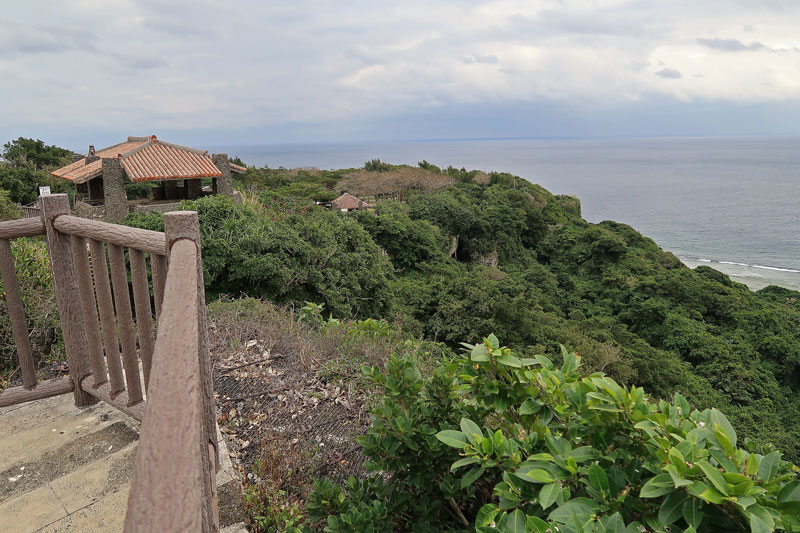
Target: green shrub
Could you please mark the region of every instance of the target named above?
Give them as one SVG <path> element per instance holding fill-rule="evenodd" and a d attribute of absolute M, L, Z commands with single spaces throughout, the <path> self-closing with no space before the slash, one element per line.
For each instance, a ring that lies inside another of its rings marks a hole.
<path fill-rule="evenodd" d="M 40 360 L 52 355 L 54 349 L 57 354 L 61 353 L 61 337 L 58 314 L 46 244 L 43 239 L 29 238 L 20 238 L 12 241 L 11 246 L 15 261 L 18 284 L 22 297 L 34 358 Z M 0 389 L 7 385 L 6 380 L 19 378 L 14 372 L 18 367 L 17 351 L 12 332 L 6 301 L 5 286 L 0 283 Z"/>
<path fill-rule="evenodd" d="M 365 170 L 373 172 L 384 172 L 388 171 L 392 169 L 392 165 L 383 162 L 379 159 L 373 159 L 366 162 L 364 166 Z"/>
<path fill-rule="evenodd" d="M 561 368 L 542 356 L 525 358 L 503 347 L 493 335 L 476 345 L 465 345 L 465 355 L 438 367 L 429 378 L 423 378 L 410 358 L 392 357 L 383 373 L 372 367 L 367 373 L 383 390 L 383 398 L 372 414 L 372 427 L 360 441 L 377 476 L 364 481 L 351 480 L 342 490 L 320 481 L 306 508 L 314 520 L 327 515 L 327 532 L 381 531 L 594 531 L 747 531 L 796 530 L 800 525 L 800 481 L 797 468 L 782 459 L 779 451 L 747 440 L 742 444 L 728 419 L 718 409 L 693 410 L 680 393 L 672 401 L 649 402 L 642 388 L 622 386 L 599 372 L 583 377 L 579 374 L 580 357 L 563 349 Z"/>
<path fill-rule="evenodd" d="M 11 220 L 21 218 L 23 214 L 19 206 L 10 200 L 9 192 L 0 188 L 0 221 Z"/>

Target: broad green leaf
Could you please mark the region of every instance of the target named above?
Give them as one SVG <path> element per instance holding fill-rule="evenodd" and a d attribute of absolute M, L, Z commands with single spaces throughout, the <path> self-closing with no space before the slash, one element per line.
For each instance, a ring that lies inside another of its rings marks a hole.
<path fill-rule="evenodd" d="M 732 443 L 727 433 L 723 430 L 721 426 L 717 425 L 717 426 L 712 432 L 718 442 L 724 451 L 728 456 L 733 456 L 735 453 L 735 448 Z"/>
<path fill-rule="evenodd" d="M 481 441 L 481 448 L 484 453 L 484 454 L 489 455 L 492 453 L 493 449 L 493 439 L 489 438 L 482 438 Z"/>
<path fill-rule="evenodd" d="M 436 434 L 436 438 L 445 444 L 452 447 L 462 449 L 467 445 L 467 438 L 462 432 L 453 430 L 443 430 Z"/>
<path fill-rule="evenodd" d="M 465 488 L 469 486 L 477 480 L 482 475 L 485 470 L 485 467 L 478 466 L 468 471 L 461 480 L 461 489 Z"/>
<path fill-rule="evenodd" d="M 519 413 L 522 415 L 528 415 L 538 413 L 541 409 L 541 405 L 536 402 L 535 400 L 528 398 L 522 404 L 519 409 Z"/>
<path fill-rule="evenodd" d="M 765 481 L 771 481 L 777 473 L 779 469 L 781 461 L 780 453 L 776 451 L 773 451 L 762 458 L 758 468 L 758 477 Z"/>
<path fill-rule="evenodd" d="M 673 403 L 681 409 L 681 414 L 687 418 L 690 412 L 690 407 L 687 400 L 680 394 L 676 393 L 674 397 Z"/>
<path fill-rule="evenodd" d="M 662 496 L 674 492 L 675 488 L 669 474 L 665 473 L 656 476 L 647 481 L 642 487 L 640 491 L 640 498 L 652 498 Z"/>
<path fill-rule="evenodd" d="M 577 498 L 567 502 L 556 508 L 549 514 L 548 519 L 561 524 L 571 523 L 574 517 L 590 517 L 597 513 L 596 504 L 592 500 L 585 498 Z"/>
<path fill-rule="evenodd" d="M 482 506 L 478 512 L 475 519 L 475 526 L 487 526 L 493 522 L 495 518 L 499 511 L 496 505 L 490 503 Z"/>
<path fill-rule="evenodd" d="M 478 447 L 483 439 L 483 435 L 482 431 L 478 425 L 474 422 L 467 418 L 462 418 L 460 422 L 461 431 L 472 443 L 474 445 Z"/>
<path fill-rule="evenodd" d="M 510 533 L 527 533 L 526 520 L 525 514 L 521 510 L 517 509 L 507 516 L 504 526 L 503 531 Z"/>
<path fill-rule="evenodd" d="M 665 498 L 659 511 L 658 518 L 659 522 L 663 525 L 670 525 L 682 516 L 683 503 L 690 497 L 682 492 L 675 492 Z"/>
<path fill-rule="evenodd" d="M 718 505 L 722 504 L 725 500 L 725 496 L 714 487 L 708 487 L 699 497 L 711 503 Z"/>
<path fill-rule="evenodd" d="M 763 507 L 759 505 L 755 504 L 746 508 L 745 513 L 759 518 L 765 524 L 766 524 L 770 531 L 775 527 L 774 520 L 769 512 Z"/>
<path fill-rule="evenodd" d="M 587 446 L 583 446 L 575 449 L 567 453 L 567 457 L 573 458 L 577 463 L 588 461 L 596 457 L 597 453 L 592 447 Z"/>
<path fill-rule="evenodd" d="M 697 529 L 702 521 L 704 513 L 701 511 L 702 503 L 693 497 L 683 503 L 682 510 L 682 515 L 684 519 L 690 527 Z"/>
<path fill-rule="evenodd" d="M 610 516 L 606 516 L 600 519 L 597 530 L 600 531 L 610 533 L 626 533 L 626 528 L 624 522 L 620 514 L 617 512 Z"/>
<path fill-rule="evenodd" d="M 687 492 L 694 496 L 699 497 L 710 487 L 701 481 L 697 480 L 687 487 Z"/>
<path fill-rule="evenodd" d="M 508 353 L 496 358 L 496 361 L 506 366 L 517 368 L 521 368 L 522 364 L 519 358 Z"/>
<path fill-rule="evenodd" d="M 696 463 L 701 469 L 709 480 L 719 492 L 726 496 L 728 495 L 728 488 L 727 483 L 721 472 L 718 470 L 705 460 L 701 460 Z"/>
<path fill-rule="evenodd" d="M 678 473 L 677 469 L 674 464 L 670 464 L 666 466 L 667 472 L 670 476 L 675 487 L 675 488 L 679 488 L 683 486 L 688 486 L 693 484 L 693 482 L 684 478 Z"/>
<path fill-rule="evenodd" d="M 746 468 L 745 474 L 752 476 L 756 474 L 758 470 L 758 460 L 755 454 L 750 453 L 747 457 L 745 462 Z"/>
<path fill-rule="evenodd" d="M 543 485 L 539 493 L 539 502 L 543 510 L 547 509 L 557 500 L 558 496 L 561 492 L 561 487 L 559 483 L 549 483 L 544 485 Z"/>
<path fill-rule="evenodd" d="M 479 462 L 479 459 L 475 457 L 467 457 L 454 462 L 451 466 L 450 471 L 452 472 L 461 467 Z"/>
<path fill-rule="evenodd" d="M 541 469 L 533 468 L 527 468 L 524 466 L 513 473 L 522 480 L 534 483 L 551 483 L 555 480 L 551 473 Z"/>
<path fill-rule="evenodd" d="M 737 435 L 732 425 L 722 412 L 715 408 L 712 408 L 710 414 L 710 418 L 712 425 L 719 425 L 726 433 L 733 447 L 735 447 L 737 442 Z"/>
<path fill-rule="evenodd" d="M 566 376 L 570 375 L 574 372 L 577 367 L 577 360 L 575 354 L 566 350 L 562 350 L 564 362 L 561 368 L 562 373 Z"/>
<path fill-rule="evenodd" d="M 487 340 L 492 348 L 495 349 L 499 348 L 499 341 L 496 336 L 492 333 L 492 335 L 491 333 L 487 339 Z"/>
<path fill-rule="evenodd" d="M 529 531 L 537 533 L 552 533 L 552 530 L 549 524 L 540 518 L 533 516 L 527 516 L 526 525 Z"/>
<path fill-rule="evenodd" d="M 793 501 L 800 501 L 800 480 L 794 480 L 787 483 L 782 488 L 777 498 L 779 503 L 783 503 Z"/>
<path fill-rule="evenodd" d="M 592 464 L 588 470 L 589 483 L 592 487 L 600 492 L 607 497 L 610 492 L 610 488 L 607 475 L 603 469 L 597 464 Z"/>
<path fill-rule="evenodd" d="M 762 519 L 755 515 L 751 515 L 749 521 L 751 533 L 770 533 L 774 530 L 768 526 Z"/>
<path fill-rule="evenodd" d="M 474 346 L 471 352 L 471 361 L 476 362 L 485 362 L 489 361 L 489 354 L 487 349 L 484 344 L 479 344 Z"/>

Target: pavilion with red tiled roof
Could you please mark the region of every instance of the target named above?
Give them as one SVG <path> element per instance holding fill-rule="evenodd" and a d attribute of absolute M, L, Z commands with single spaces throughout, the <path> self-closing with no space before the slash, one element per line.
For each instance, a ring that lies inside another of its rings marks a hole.
<path fill-rule="evenodd" d="M 159 182 L 151 189 L 150 200 L 154 202 L 174 202 L 184 199 L 195 199 L 206 194 L 216 194 L 233 195 L 231 172 L 242 173 L 246 168 L 230 163 L 226 154 L 210 155 L 205 151 L 161 141 L 154 135 L 147 137 L 130 137 L 124 142 L 96 151 L 93 146 L 89 147 L 88 155 L 52 172 L 54 176 L 68 180 L 76 185 L 76 204 L 83 201 L 87 206 L 103 204 L 105 208 L 104 218 L 108 220 L 121 220 L 129 212 L 125 186 L 129 182 Z M 202 183 L 203 178 L 211 179 L 211 190 L 203 190 Z"/>

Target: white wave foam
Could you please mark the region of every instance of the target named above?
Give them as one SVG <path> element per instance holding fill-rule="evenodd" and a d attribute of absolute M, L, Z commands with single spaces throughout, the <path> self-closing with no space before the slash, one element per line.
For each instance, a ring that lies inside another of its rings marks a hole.
<path fill-rule="evenodd" d="M 774 267 L 758 265 L 752 265 L 753 268 L 765 269 L 769 270 L 785 272 L 796 273 L 800 273 L 800 270 L 791 269 L 778 267 Z"/>
<path fill-rule="evenodd" d="M 715 263 L 725 265 L 739 266 L 748 268 L 766 270 L 796 274 L 800 274 L 800 270 L 783 267 L 778 267 L 755 264 L 750 264 L 732 261 L 726 261 L 703 258 L 690 257 L 686 257 L 686 261 L 693 261 L 699 263 Z M 762 277 L 756 274 L 738 274 L 736 275 L 747 277 Z"/>

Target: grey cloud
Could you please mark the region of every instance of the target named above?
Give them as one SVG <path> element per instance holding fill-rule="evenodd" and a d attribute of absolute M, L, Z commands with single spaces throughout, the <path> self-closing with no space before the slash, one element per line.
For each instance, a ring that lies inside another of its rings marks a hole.
<path fill-rule="evenodd" d="M 22 55 L 33 54 L 60 53 L 77 51 L 92 52 L 96 51 L 94 34 L 90 31 L 80 32 L 65 27 L 52 25 L 42 26 L 28 26 L 0 21 L 0 48 L 5 51 Z"/>
<path fill-rule="evenodd" d="M 736 52 L 737 51 L 752 51 L 764 49 L 765 45 L 759 42 L 753 42 L 749 44 L 746 44 L 736 39 L 706 38 L 697 38 L 697 43 L 704 46 L 714 49 L 719 50 Z"/>
<path fill-rule="evenodd" d="M 478 56 L 473 56 L 465 59 L 464 62 L 468 64 L 474 63 L 497 64 L 499 60 L 496 55 L 490 54 L 492 55 Z"/>
<path fill-rule="evenodd" d="M 151 57 L 131 56 L 119 54 L 112 54 L 112 57 L 122 66 L 134 70 L 150 70 L 167 64 L 163 59 L 156 57 Z"/>
<path fill-rule="evenodd" d="M 682 78 L 682 74 L 678 70 L 671 68 L 665 68 L 655 72 L 655 76 L 656 75 L 663 78 L 672 79 L 678 79 Z"/>
<path fill-rule="evenodd" d="M 206 26 L 198 27 L 187 24 L 178 23 L 161 20 L 152 20 L 148 18 L 144 23 L 146 27 L 156 32 L 181 37 L 214 39 L 215 35 L 214 31 Z"/>

